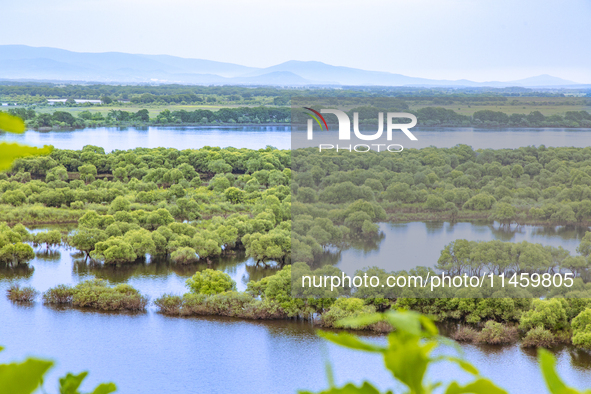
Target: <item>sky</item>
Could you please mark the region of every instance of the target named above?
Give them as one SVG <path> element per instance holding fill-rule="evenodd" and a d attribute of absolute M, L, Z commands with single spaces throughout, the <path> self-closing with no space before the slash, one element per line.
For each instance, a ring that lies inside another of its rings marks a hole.
<path fill-rule="evenodd" d="M 0 25 L 0 44 L 18 44 L 53 47 L 81 52 L 103 52 L 112 51 L 147 54 L 163 54 L 228 62 L 257 67 L 267 67 L 290 60 L 314 60 L 336 65 L 436 79 L 468 79 L 476 81 L 508 81 L 544 74 L 548 74 L 581 83 L 591 83 L 591 0 L 445 0 L 296 0 L 208 0 L 27 0 L 11 1 L 3 0 L 3 19 Z"/>

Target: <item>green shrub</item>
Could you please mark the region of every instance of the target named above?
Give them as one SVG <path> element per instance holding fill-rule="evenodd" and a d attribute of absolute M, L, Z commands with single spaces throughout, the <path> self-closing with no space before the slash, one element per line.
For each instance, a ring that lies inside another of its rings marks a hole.
<path fill-rule="evenodd" d="M 591 309 L 586 309 L 573 319 L 572 324 L 573 332 L 572 339 L 572 343 L 576 346 L 587 349 L 591 349 Z"/>
<path fill-rule="evenodd" d="M 204 271 L 196 272 L 191 278 L 186 281 L 186 284 L 193 293 L 198 294 L 204 294 L 208 295 L 220 293 L 235 289 L 236 285 L 229 275 L 221 271 L 210 269 L 205 269 Z"/>
<path fill-rule="evenodd" d="M 557 340 L 556 336 L 550 331 L 546 329 L 542 326 L 539 326 L 528 331 L 522 342 L 522 347 L 541 347 L 548 348 L 553 346 L 556 344 Z"/>
<path fill-rule="evenodd" d="M 12 285 L 7 291 L 7 298 L 12 301 L 17 302 L 32 302 L 38 293 L 36 290 L 31 287 L 24 287 L 22 288 L 18 285 Z"/>
<path fill-rule="evenodd" d="M 206 314 L 236 317 L 243 317 L 243 311 L 245 306 L 255 301 L 249 294 L 241 292 L 232 291 L 228 292 L 217 293 L 204 298 L 202 303 L 198 307 L 196 302 L 192 309 L 192 310 L 198 312 L 195 314 Z M 188 299 L 191 300 L 198 301 L 199 298 L 192 295 L 188 295 Z"/>
<path fill-rule="evenodd" d="M 84 202 L 82 201 L 75 201 L 70 204 L 70 208 L 78 210 L 80 210 L 84 209 Z"/>
<path fill-rule="evenodd" d="M 338 298 L 328 311 L 322 315 L 322 326 L 326 327 L 345 328 L 359 328 L 340 324 L 338 321 L 347 318 L 352 318 L 376 312 L 374 305 L 365 305 L 364 300 L 356 298 Z"/>
<path fill-rule="evenodd" d="M 126 284 L 121 284 L 114 287 L 109 287 L 107 282 L 99 279 L 83 281 L 72 289 L 72 305 L 80 307 L 85 307 L 103 310 L 124 310 L 135 311 L 144 310 L 147 303 L 147 299 L 131 286 Z"/>
<path fill-rule="evenodd" d="M 181 247 L 175 251 L 171 254 L 171 258 L 175 263 L 184 264 L 188 264 L 197 261 L 198 259 L 195 249 L 188 247 Z"/>
<path fill-rule="evenodd" d="M 59 285 L 46 291 L 43 295 L 43 302 L 51 304 L 64 304 L 71 303 L 73 298 L 73 290 L 71 286 L 63 285 Z"/>
<path fill-rule="evenodd" d="M 512 343 L 517 341 L 518 337 L 518 332 L 516 327 L 507 325 L 490 320 L 486 322 L 484 327 L 481 331 L 476 338 L 477 342 L 491 344 L 495 345 L 500 344 L 507 344 Z"/>
<path fill-rule="evenodd" d="M 550 331 L 545 329 L 543 326 L 539 326 L 528 331 L 520 345 L 526 347 L 544 347 L 548 348 L 554 346 L 558 341 L 555 335 Z"/>
<path fill-rule="evenodd" d="M 564 299 L 553 298 L 548 300 L 533 300 L 532 309 L 524 313 L 520 320 L 519 328 L 523 330 L 530 330 L 540 326 L 547 330 L 554 332 L 560 331 L 568 328 L 568 324 L 567 315 L 565 307 L 567 304 Z"/>
<path fill-rule="evenodd" d="M 270 305 L 276 302 L 286 314 L 291 317 L 306 315 L 315 311 L 307 307 L 305 299 L 292 297 L 292 266 L 288 265 L 275 274 L 264 278 L 258 281 L 250 281 L 247 286 L 247 292 L 251 294 L 255 297 L 260 297 Z"/>
<path fill-rule="evenodd" d="M 452 338 L 457 341 L 462 342 L 475 342 L 478 336 L 478 332 L 473 328 L 469 326 L 461 326 L 460 328 L 455 331 L 452 335 Z"/>
<path fill-rule="evenodd" d="M 165 294 L 155 300 L 154 304 L 161 310 L 159 311 L 167 315 L 177 315 L 181 313 L 181 308 L 183 305 L 183 299 L 181 296 L 169 294 Z"/>
<path fill-rule="evenodd" d="M 235 317 L 250 319 L 278 319 L 287 317 L 286 313 L 282 310 L 278 303 L 267 300 L 257 300 L 247 293 L 232 291 L 208 295 L 204 294 L 186 293 L 181 297 L 176 295 L 166 294 L 154 301 L 162 313 L 169 315 L 179 315 L 183 316 L 202 315 L 211 315 Z"/>

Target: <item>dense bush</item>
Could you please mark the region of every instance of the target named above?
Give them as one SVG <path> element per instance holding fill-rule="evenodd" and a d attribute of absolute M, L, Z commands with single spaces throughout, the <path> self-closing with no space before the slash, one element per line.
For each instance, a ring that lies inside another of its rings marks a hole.
<path fill-rule="evenodd" d="M 44 293 L 43 294 L 43 302 L 50 304 L 67 304 L 72 303 L 73 299 L 74 290 L 71 286 L 63 285 L 58 285 L 58 286 L 51 288 Z"/>
<path fill-rule="evenodd" d="M 350 317 L 353 318 L 375 313 L 376 311 L 375 307 L 371 305 L 365 305 L 363 300 L 356 298 L 338 298 L 330 308 L 329 310 L 322 315 L 322 326 L 326 327 L 345 328 L 358 328 L 360 327 L 343 324 L 340 320 Z"/>
<path fill-rule="evenodd" d="M 69 287 L 61 285 L 51 289 L 44 293 L 43 298 L 45 302 L 55 304 L 60 304 L 72 302 L 73 306 L 84 307 L 109 311 L 125 310 L 132 311 L 137 311 L 144 310 L 148 300 L 135 289 L 129 285 L 123 284 L 111 287 L 106 281 L 98 279 L 81 282 L 73 287 Z"/>
<path fill-rule="evenodd" d="M 247 293 L 228 291 L 209 295 L 201 294 L 187 293 L 183 296 L 165 295 L 155 300 L 155 305 L 159 307 L 160 312 L 169 315 L 189 316 L 194 315 L 212 315 L 245 318 L 248 319 L 275 319 L 286 318 L 287 316 L 277 303 L 259 300 L 256 299 Z"/>
<path fill-rule="evenodd" d="M 7 298 L 12 301 L 19 302 L 31 302 L 34 300 L 38 293 L 36 290 L 31 287 L 22 287 L 22 288 L 18 285 L 12 285 L 7 291 Z"/>
<path fill-rule="evenodd" d="M 577 346 L 583 348 L 587 349 L 591 349 L 591 309 L 586 309 L 573 319 L 572 324 L 573 334 L 572 339 L 572 343 Z"/>
<path fill-rule="evenodd" d="M 479 332 L 476 338 L 477 342 L 495 345 L 502 344 L 507 344 L 515 342 L 518 340 L 518 332 L 516 327 L 503 324 L 491 320 L 486 322 L 483 329 Z"/>
<path fill-rule="evenodd" d="M 524 312 L 520 320 L 519 328 L 523 330 L 530 330 L 538 327 L 542 327 L 553 332 L 557 332 L 568 328 L 569 325 L 565 308 L 565 300 L 553 298 L 548 300 L 533 300 L 532 309 L 528 311 Z"/>
<path fill-rule="evenodd" d="M 191 278 L 186 281 L 187 286 L 192 293 L 208 295 L 217 294 L 229 291 L 235 289 L 236 285 L 229 275 L 221 271 L 210 269 L 206 269 L 200 272 L 196 272 Z"/>
<path fill-rule="evenodd" d="M 529 330 L 525 336 L 522 341 L 522 347 L 540 347 L 549 348 L 553 346 L 557 343 L 557 339 L 555 335 L 550 331 L 546 329 L 542 326 L 538 326 Z"/>

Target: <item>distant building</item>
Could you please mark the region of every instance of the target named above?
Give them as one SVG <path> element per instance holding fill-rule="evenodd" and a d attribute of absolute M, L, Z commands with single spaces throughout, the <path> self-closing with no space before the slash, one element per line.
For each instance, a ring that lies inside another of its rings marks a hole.
<path fill-rule="evenodd" d="M 101 100 L 81 99 L 74 99 L 75 103 L 78 104 L 83 104 L 87 103 L 96 104 L 102 104 Z M 49 99 L 47 100 L 49 105 L 53 105 L 57 103 L 61 103 L 65 104 L 67 100 L 68 99 Z"/>

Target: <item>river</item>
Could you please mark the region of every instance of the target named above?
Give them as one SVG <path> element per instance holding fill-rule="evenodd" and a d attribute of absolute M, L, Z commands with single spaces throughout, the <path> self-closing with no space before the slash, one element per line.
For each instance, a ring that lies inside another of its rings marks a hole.
<path fill-rule="evenodd" d="M 106 151 L 132 149 L 136 147 L 168 147 L 182 149 L 212 146 L 260 149 L 270 145 L 280 149 L 290 149 L 292 139 L 290 126 L 245 126 L 243 127 L 104 127 L 48 132 L 29 130 L 20 135 L 0 133 L 0 141 L 14 141 L 38 146 L 51 145 L 61 149 L 80 149 L 86 145 L 102 146 Z M 589 145 L 589 129 L 532 128 L 528 129 L 520 128 L 489 129 L 466 128 L 412 128 L 418 141 L 411 141 L 404 138 L 402 143 L 405 148 L 421 148 L 430 146 L 443 147 L 451 147 L 457 144 L 467 144 L 476 149 L 484 148 L 501 149 L 533 145 L 585 147 Z M 321 138 L 316 143 L 322 143 Z"/>

